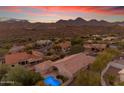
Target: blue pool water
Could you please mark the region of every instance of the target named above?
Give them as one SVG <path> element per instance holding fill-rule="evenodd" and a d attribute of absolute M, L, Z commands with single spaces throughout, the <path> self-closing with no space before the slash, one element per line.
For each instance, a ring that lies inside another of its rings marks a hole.
<path fill-rule="evenodd" d="M 48 76 L 44 79 L 44 83 L 47 85 L 52 86 L 60 86 L 61 84 L 61 82 L 54 77 L 52 76 Z"/>

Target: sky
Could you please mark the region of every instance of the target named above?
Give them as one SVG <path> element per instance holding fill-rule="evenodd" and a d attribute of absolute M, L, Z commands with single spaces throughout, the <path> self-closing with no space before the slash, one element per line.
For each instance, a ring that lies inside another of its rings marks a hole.
<path fill-rule="evenodd" d="M 0 6 L 0 19 L 7 19 L 11 18 L 20 19 L 25 19 L 30 21 L 31 22 L 56 22 L 58 20 L 63 19 L 65 20 L 70 19 L 74 19 L 78 17 L 80 17 L 86 20 L 96 19 L 99 20 L 105 20 L 110 22 L 123 21 L 124 21 L 124 7 L 122 6 Z"/>

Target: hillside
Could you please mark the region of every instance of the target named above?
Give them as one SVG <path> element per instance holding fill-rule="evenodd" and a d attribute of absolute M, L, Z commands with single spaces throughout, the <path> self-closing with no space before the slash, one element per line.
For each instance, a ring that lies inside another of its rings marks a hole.
<path fill-rule="evenodd" d="M 60 20 L 55 23 L 41 23 L 39 22 L 35 23 L 31 23 L 26 20 L 14 20 L 1 21 L 0 24 L 0 40 L 9 40 L 14 39 L 14 40 L 18 38 L 27 38 L 25 39 L 29 38 L 36 39 L 40 38 L 57 37 L 69 37 L 78 36 L 76 35 L 82 36 L 88 34 L 103 34 L 116 33 L 122 35 L 124 34 L 124 26 L 122 26 L 123 22 L 109 23 L 111 22 L 103 21 L 99 21 L 92 19 L 94 20 L 87 21 L 81 18 L 78 18 L 74 20 Z"/>

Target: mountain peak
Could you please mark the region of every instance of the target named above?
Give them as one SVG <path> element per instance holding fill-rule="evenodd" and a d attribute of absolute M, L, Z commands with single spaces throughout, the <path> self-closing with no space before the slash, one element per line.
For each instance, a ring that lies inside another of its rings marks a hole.
<path fill-rule="evenodd" d="M 88 22 L 99 22 L 95 19 L 92 19 Z"/>
<path fill-rule="evenodd" d="M 79 17 L 74 20 L 76 21 L 87 21 L 85 20 L 80 17 Z"/>

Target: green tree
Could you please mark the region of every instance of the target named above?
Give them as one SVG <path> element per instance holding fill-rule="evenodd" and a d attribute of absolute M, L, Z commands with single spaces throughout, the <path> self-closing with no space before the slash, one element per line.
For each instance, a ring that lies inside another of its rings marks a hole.
<path fill-rule="evenodd" d="M 113 49 L 107 49 L 105 50 L 97 56 L 95 61 L 91 66 L 91 70 L 98 72 L 100 72 L 101 74 L 101 72 L 105 67 L 108 63 L 109 62 L 115 57 L 119 55 L 120 55 L 120 51 Z"/>
<path fill-rule="evenodd" d="M 119 41 L 118 43 L 117 41 L 117 45 L 118 45 L 120 49 L 124 49 L 124 42 L 123 41 Z"/>
<path fill-rule="evenodd" d="M 32 53 L 32 51 L 34 44 L 29 44 L 25 46 L 25 51 L 30 54 Z"/>
<path fill-rule="evenodd" d="M 83 42 L 83 39 L 79 37 L 75 37 L 77 38 L 73 38 L 71 41 L 72 46 L 73 45 L 77 44 L 81 44 L 82 46 Z"/>
<path fill-rule="evenodd" d="M 83 46 L 79 44 L 71 46 L 70 51 L 68 54 L 70 55 L 78 53 L 83 52 Z"/>
<path fill-rule="evenodd" d="M 18 84 L 21 85 L 34 85 L 39 81 L 43 79 L 40 75 L 39 73 L 36 73 L 28 70 L 21 66 L 16 66 L 14 67 L 10 70 L 6 76 L 6 78 L 4 78 L 4 81 L 14 81 L 15 85 L 17 84 L 18 86 Z"/>
<path fill-rule="evenodd" d="M 4 64 L 0 64 L 0 80 L 7 74 L 10 69 L 10 67 L 8 65 Z"/>
<path fill-rule="evenodd" d="M 111 74 L 110 73 L 107 77 L 108 81 L 110 85 L 114 85 L 114 81 L 116 80 L 116 76 Z"/>

